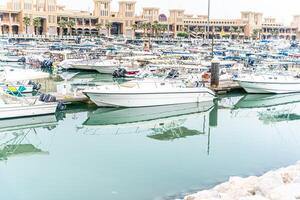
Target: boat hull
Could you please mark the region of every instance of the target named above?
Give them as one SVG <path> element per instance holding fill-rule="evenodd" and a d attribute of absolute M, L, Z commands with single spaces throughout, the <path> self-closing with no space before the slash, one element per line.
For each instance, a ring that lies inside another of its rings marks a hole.
<path fill-rule="evenodd" d="M 268 93 L 272 94 L 276 94 L 295 93 L 300 92 L 300 82 L 298 83 L 276 83 L 260 82 L 242 81 L 238 81 L 239 85 L 248 93 L 255 94 L 268 94 Z"/>
<path fill-rule="evenodd" d="M 94 69 L 100 73 L 103 74 L 111 74 L 116 70 L 117 70 L 119 66 L 95 66 Z"/>
<path fill-rule="evenodd" d="M 0 119 L 5 119 L 23 117 L 36 116 L 52 114 L 56 112 L 57 107 L 57 103 L 46 103 L 48 104 L 34 105 L 23 106 L 5 107 L 1 107 L 0 110 Z"/>
<path fill-rule="evenodd" d="M 179 104 L 198 103 L 202 102 L 213 101 L 214 97 L 214 94 L 209 92 L 205 90 L 201 90 L 197 91 L 196 90 L 192 91 L 182 92 L 184 91 L 170 92 L 136 93 L 105 93 L 89 91 L 83 92 L 99 107 L 144 107 L 155 106 L 170 105 Z"/>

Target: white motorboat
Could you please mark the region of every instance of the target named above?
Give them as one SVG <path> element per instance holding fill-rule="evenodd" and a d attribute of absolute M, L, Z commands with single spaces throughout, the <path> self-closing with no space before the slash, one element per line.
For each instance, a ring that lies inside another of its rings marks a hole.
<path fill-rule="evenodd" d="M 60 67 L 67 70 L 70 69 L 76 69 L 74 68 L 73 68 L 73 64 L 82 62 L 83 61 L 85 60 L 83 59 L 67 59 L 62 61 L 57 65 Z"/>
<path fill-rule="evenodd" d="M 240 77 L 235 79 L 239 84 L 247 93 L 262 94 L 266 94 L 271 93 L 275 94 L 294 93 L 300 92 L 300 78 L 294 77 L 296 76 L 286 75 L 282 75 L 272 74 L 270 75 L 266 74 L 262 75 L 260 74 L 258 75 L 244 75 Z"/>
<path fill-rule="evenodd" d="M 120 61 L 116 60 L 103 60 L 103 61 L 95 63 L 94 65 L 94 69 L 100 73 L 103 74 L 111 74 L 121 66 L 121 65 Z"/>
<path fill-rule="evenodd" d="M 134 71 L 134 72 L 138 71 L 138 67 L 139 67 L 138 63 L 134 62 L 125 61 L 121 62 L 119 60 L 115 60 L 111 59 L 113 60 L 104 60 L 100 62 L 94 63 L 93 65 L 93 69 L 94 69 L 100 73 L 103 74 L 112 74 L 121 67 L 126 69 L 129 73 Z"/>
<path fill-rule="evenodd" d="M 20 69 L 8 67 L 4 67 L 4 68 L 0 70 L 0 82 L 13 82 L 24 81 L 49 78 L 50 77 L 49 73 L 47 73 L 39 71 L 32 69 Z"/>
<path fill-rule="evenodd" d="M 23 57 L 19 56 L 7 55 L 5 56 L 0 56 L 0 61 L 3 62 L 17 62 Z"/>
<path fill-rule="evenodd" d="M 51 114 L 55 113 L 57 108 L 58 104 L 57 102 L 48 102 L 50 103 L 40 101 L 37 97 L 18 97 L 9 95 L 1 91 L 0 94 L 0 119 L 5 119 L 22 117 L 35 116 Z"/>
<path fill-rule="evenodd" d="M 182 81 L 178 81 L 166 79 L 145 79 L 141 80 L 136 80 L 121 84 L 117 84 L 100 86 L 95 87 L 84 90 L 83 93 L 87 96 L 99 107 L 139 107 L 154 106 L 171 105 L 178 104 L 195 103 L 211 101 L 215 98 L 214 92 L 207 88 L 203 87 L 189 87 Z"/>

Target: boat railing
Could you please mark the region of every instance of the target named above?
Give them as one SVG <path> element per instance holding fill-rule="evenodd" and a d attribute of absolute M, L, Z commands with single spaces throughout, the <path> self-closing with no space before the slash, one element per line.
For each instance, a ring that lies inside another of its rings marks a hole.
<path fill-rule="evenodd" d="M 131 82 L 121 83 L 115 82 L 117 83 L 113 83 L 120 89 L 129 88 L 136 88 L 134 87 L 141 89 L 146 87 L 150 88 L 148 87 L 160 88 L 166 86 L 174 88 L 182 87 L 186 87 L 183 83 L 183 81 L 173 81 L 175 82 L 169 81 L 133 81 Z"/>
<path fill-rule="evenodd" d="M 255 77 L 256 79 L 259 74 L 260 76 L 263 80 L 277 80 L 279 79 L 278 76 L 280 76 L 280 81 L 281 80 L 283 80 L 287 81 L 291 79 L 291 77 L 296 78 L 294 77 L 298 77 L 291 74 L 274 73 L 271 73 L 267 74 L 269 73 L 264 74 L 258 73 L 260 74 L 254 73 L 253 74 L 249 74 L 250 78 L 253 80 L 255 80 Z"/>

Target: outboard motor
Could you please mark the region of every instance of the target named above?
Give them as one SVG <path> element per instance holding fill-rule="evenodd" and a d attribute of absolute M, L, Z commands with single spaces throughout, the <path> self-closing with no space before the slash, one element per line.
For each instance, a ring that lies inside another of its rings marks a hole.
<path fill-rule="evenodd" d="M 56 97 L 49 94 L 45 96 L 45 101 L 44 102 L 48 103 L 52 102 L 56 102 Z"/>
<path fill-rule="evenodd" d="M 18 62 L 23 63 L 27 62 L 26 61 L 26 59 L 27 58 L 23 57 L 19 59 Z"/>
<path fill-rule="evenodd" d="M 35 81 L 30 80 L 28 84 L 33 86 L 33 90 L 35 91 L 39 91 L 41 88 L 41 84 L 39 83 L 33 82 Z"/>
<path fill-rule="evenodd" d="M 174 69 L 170 69 L 172 70 L 168 73 L 167 78 L 173 79 L 171 78 L 177 78 L 179 76 L 179 72 L 176 70 Z"/>
<path fill-rule="evenodd" d="M 48 69 L 50 69 L 52 67 L 53 63 L 52 59 L 46 59 L 48 60 L 44 60 L 41 65 L 41 68 Z"/>
<path fill-rule="evenodd" d="M 127 72 L 126 69 L 122 68 L 118 68 L 120 69 L 115 70 L 112 75 L 113 75 L 113 78 L 124 78 L 125 77 Z"/>
<path fill-rule="evenodd" d="M 42 93 L 39 97 L 39 101 L 40 101 L 44 102 L 45 100 L 46 94 L 44 94 Z"/>

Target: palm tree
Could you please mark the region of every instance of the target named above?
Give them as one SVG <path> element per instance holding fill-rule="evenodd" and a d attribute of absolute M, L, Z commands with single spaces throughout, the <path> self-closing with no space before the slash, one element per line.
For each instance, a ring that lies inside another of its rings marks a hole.
<path fill-rule="evenodd" d="M 61 19 L 58 23 L 58 25 L 60 29 L 60 35 L 63 36 L 63 29 L 67 27 L 67 23 L 69 23 L 63 19 Z"/>
<path fill-rule="evenodd" d="M 233 37 L 233 32 L 235 32 L 235 29 L 232 27 L 231 26 L 229 30 L 230 34 L 230 39 L 233 39 L 232 35 Z"/>
<path fill-rule="evenodd" d="M 253 36 L 255 39 L 256 41 L 259 37 L 260 40 L 261 33 L 261 29 L 254 29 L 253 32 Z"/>
<path fill-rule="evenodd" d="M 236 37 L 239 39 L 241 32 L 242 34 L 242 30 L 239 26 L 235 31 L 236 32 L 238 36 Z"/>
<path fill-rule="evenodd" d="M 96 25 L 95 26 L 98 31 L 98 35 L 100 35 L 100 31 L 102 30 L 103 26 L 104 25 L 100 23 L 96 23 Z"/>
<path fill-rule="evenodd" d="M 197 31 L 201 33 L 203 41 L 205 38 L 205 32 L 206 28 L 204 27 L 202 27 Z"/>
<path fill-rule="evenodd" d="M 28 33 L 28 26 L 30 25 L 31 19 L 29 17 L 26 16 L 23 18 L 23 22 L 25 26 L 26 32 L 27 35 Z"/>
<path fill-rule="evenodd" d="M 147 23 L 146 24 L 146 29 L 149 36 L 152 35 L 148 32 L 151 32 L 152 28 L 152 24 L 149 22 Z"/>
<path fill-rule="evenodd" d="M 39 17 L 37 17 L 33 19 L 33 25 L 35 28 L 35 34 L 38 35 L 39 33 L 39 27 L 40 29 L 42 25 L 41 20 L 41 18 Z"/>
<path fill-rule="evenodd" d="M 188 27 L 186 26 L 184 26 L 183 28 L 184 34 L 185 32 L 188 36 L 189 39 L 190 37 L 190 32 Z"/>
<path fill-rule="evenodd" d="M 163 28 L 164 25 L 159 23 L 157 26 L 157 28 L 158 36 L 161 37 L 162 35 L 162 31 L 164 31 L 164 26 Z"/>
<path fill-rule="evenodd" d="M 105 26 L 107 30 L 108 36 L 110 36 L 111 32 L 112 24 L 113 23 L 109 22 L 105 24 Z"/>
<path fill-rule="evenodd" d="M 147 28 L 148 27 L 147 23 L 143 23 L 142 22 L 141 27 L 143 30 L 143 37 L 145 37 Z"/>
<path fill-rule="evenodd" d="M 70 35 L 72 35 L 72 30 L 75 26 L 75 24 L 76 24 L 74 20 L 69 20 L 66 24 L 69 30 Z"/>
<path fill-rule="evenodd" d="M 133 36 L 135 37 L 135 33 L 138 28 L 138 24 L 134 23 L 131 25 L 131 28 L 133 32 Z"/>
<path fill-rule="evenodd" d="M 273 38 L 277 38 L 279 34 L 279 30 L 277 29 L 272 29 L 271 34 Z"/>
<path fill-rule="evenodd" d="M 152 31 L 151 29 L 152 35 L 156 37 L 158 32 L 159 25 L 158 21 L 154 21 L 154 22 L 151 26 Z"/>
<path fill-rule="evenodd" d="M 166 24 L 161 24 L 161 30 L 163 34 L 168 30 L 168 25 Z"/>

